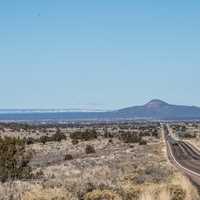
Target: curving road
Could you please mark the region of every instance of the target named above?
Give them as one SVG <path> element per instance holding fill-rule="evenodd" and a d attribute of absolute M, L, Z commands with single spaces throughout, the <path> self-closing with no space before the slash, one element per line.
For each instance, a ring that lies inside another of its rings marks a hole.
<path fill-rule="evenodd" d="M 172 163 L 174 165 L 180 170 L 186 174 L 191 180 L 192 181 L 200 188 L 200 151 L 196 148 L 190 144 L 182 141 L 178 141 L 173 138 L 171 131 L 168 125 L 163 125 L 164 135 L 167 147 L 167 151 L 169 159 Z"/>

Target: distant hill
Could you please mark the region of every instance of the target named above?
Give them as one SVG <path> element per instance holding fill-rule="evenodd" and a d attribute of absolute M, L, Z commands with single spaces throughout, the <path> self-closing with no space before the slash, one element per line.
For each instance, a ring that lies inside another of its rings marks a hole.
<path fill-rule="evenodd" d="M 84 111 L 80 112 L 80 110 L 75 111 L 63 110 L 48 110 L 43 110 L 39 112 L 34 110 L 32 111 L 30 110 L 25 112 L 21 112 L 9 110 L 9 112 L 5 110 L 2 112 L 0 112 L 0 121 L 51 121 L 55 122 L 60 121 L 86 120 L 126 120 L 128 119 L 133 120 L 137 119 L 152 120 L 200 120 L 200 107 L 191 106 L 175 105 L 169 104 L 161 100 L 155 99 L 142 106 L 135 106 L 113 111 L 100 112 L 96 111 Z"/>
<path fill-rule="evenodd" d="M 200 107 L 191 106 L 175 105 L 169 104 L 161 100 L 155 99 L 142 106 L 136 106 L 123 109 L 116 111 L 115 110 L 115 114 L 123 118 L 135 118 L 154 119 L 166 120 L 189 119 L 200 119 Z"/>

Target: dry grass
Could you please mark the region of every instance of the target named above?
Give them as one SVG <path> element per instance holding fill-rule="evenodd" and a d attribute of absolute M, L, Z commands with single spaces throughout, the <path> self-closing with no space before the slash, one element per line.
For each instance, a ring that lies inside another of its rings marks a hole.
<path fill-rule="evenodd" d="M 122 198 L 128 200 L 180 200 L 199 200 L 200 198 L 198 193 L 196 189 L 186 177 L 181 174 L 177 172 L 176 171 L 170 179 L 166 182 L 159 184 L 147 183 L 149 184 L 135 185 L 131 184 L 123 185 L 121 189 L 123 194 Z"/>
<path fill-rule="evenodd" d="M 12 200 L 16 199 L 25 200 L 79 200 L 80 198 L 86 200 L 198 200 L 200 199 L 197 191 L 187 178 L 185 178 L 181 173 L 175 172 L 173 176 L 168 179 L 168 182 L 164 182 L 159 184 L 149 183 L 138 185 L 134 184 L 129 181 L 125 182 L 119 182 L 118 185 L 113 185 L 101 187 L 99 185 L 99 189 L 94 189 L 92 185 L 87 185 L 85 182 L 82 186 L 80 183 L 79 188 L 84 186 L 82 196 L 80 195 L 80 191 L 73 191 L 73 184 L 71 190 L 64 184 L 53 185 L 45 183 L 31 183 L 19 181 L 4 184 L 4 187 L 0 186 L 0 191 L 1 195 L 0 200 Z"/>
<path fill-rule="evenodd" d="M 99 138 L 89 141 L 81 141 L 77 144 L 73 145 L 70 140 L 66 140 L 59 142 L 49 142 L 44 145 L 40 143 L 29 145 L 27 149 L 33 149 L 35 153 L 34 158 L 31 162 L 34 172 L 41 169 L 44 173 L 44 179 L 40 179 L 35 181 L 14 181 L 10 183 L 0 184 L 0 200 L 200 200 L 200 198 L 197 191 L 187 178 L 175 170 L 167 160 L 165 146 L 164 142 L 159 139 L 148 137 L 148 145 L 126 144 L 116 138 L 112 138 L 112 143 L 110 143 L 108 138 Z M 95 147 L 95 153 L 91 154 L 85 154 L 85 148 L 88 144 Z M 72 160 L 65 160 L 66 153 L 73 156 Z"/>
<path fill-rule="evenodd" d="M 75 199 L 72 195 L 63 188 L 44 188 L 40 185 L 37 185 L 29 191 L 25 192 L 22 197 L 22 200 L 71 200 Z"/>
<path fill-rule="evenodd" d="M 122 200 L 122 199 L 117 193 L 107 190 L 96 190 L 88 193 L 84 196 L 84 200 Z"/>

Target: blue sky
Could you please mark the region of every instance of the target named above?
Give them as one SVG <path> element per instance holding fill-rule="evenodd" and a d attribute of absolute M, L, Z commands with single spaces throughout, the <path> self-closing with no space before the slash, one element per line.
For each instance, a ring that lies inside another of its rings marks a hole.
<path fill-rule="evenodd" d="M 200 83 L 200 11 L 200 4 L 199 0 L 185 1 L 160 1 L 156 0 L 152 1 L 146 0 L 137 1 L 131 0 L 122 1 L 112 0 L 83 0 L 75 1 L 61 0 L 56 1 L 42 0 L 29 1 L 25 0 L 8 0 L 0 2 L 0 89 L 1 93 L 0 108 L 92 108 L 111 109 L 146 103 L 145 102 L 153 98 L 160 98 L 171 103 L 195 105 L 200 105 L 200 96 L 198 91 Z"/>

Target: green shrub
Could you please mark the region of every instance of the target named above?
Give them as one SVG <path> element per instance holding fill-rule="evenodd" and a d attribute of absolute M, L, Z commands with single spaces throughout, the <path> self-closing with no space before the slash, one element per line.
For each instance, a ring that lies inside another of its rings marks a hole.
<path fill-rule="evenodd" d="M 113 140 L 111 139 L 109 139 L 108 142 L 109 143 L 113 144 Z"/>
<path fill-rule="evenodd" d="M 85 150 L 86 154 L 90 154 L 95 153 L 95 150 L 93 146 L 89 145 L 87 145 Z"/>
<path fill-rule="evenodd" d="M 32 156 L 30 155 L 32 154 L 27 154 L 25 150 L 25 141 L 18 138 L 14 138 L 6 137 L 4 138 L 0 138 L 0 182 L 4 182 L 8 180 L 23 179 L 31 178 L 32 177 L 31 168 L 29 165 L 30 160 Z"/>
<path fill-rule="evenodd" d="M 139 145 L 147 145 L 147 141 L 142 139 L 141 140 L 139 143 Z"/>
<path fill-rule="evenodd" d="M 197 137 L 196 136 L 196 134 L 194 133 L 184 132 L 186 133 L 182 133 L 181 137 L 188 139 L 193 138 Z"/>
<path fill-rule="evenodd" d="M 73 156 L 70 154 L 66 154 L 64 158 L 65 162 L 67 160 L 73 160 Z"/>
<path fill-rule="evenodd" d="M 35 140 L 34 138 L 30 137 L 26 139 L 24 140 L 26 140 L 26 144 L 29 145 L 34 144 Z"/>
<path fill-rule="evenodd" d="M 71 141 L 73 145 L 77 145 L 79 142 L 80 141 L 76 139 L 72 139 L 72 141 Z"/>
<path fill-rule="evenodd" d="M 84 131 L 80 131 L 74 132 L 70 134 L 70 138 L 73 140 L 74 139 L 78 140 L 82 140 L 87 141 L 95 139 L 99 136 L 98 135 L 96 131 L 97 130 L 86 130 Z"/>
<path fill-rule="evenodd" d="M 45 144 L 47 142 L 51 142 L 55 141 L 56 142 L 60 142 L 62 140 L 66 140 L 66 135 L 63 133 L 57 130 L 56 133 L 51 136 L 49 136 L 45 135 L 40 137 L 37 141 L 42 143 Z"/>
<path fill-rule="evenodd" d="M 102 135 L 106 138 L 113 138 L 113 136 L 114 138 L 113 133 L 109 132 L 106 128 L 104 131 L 104 135 Z"/>
<path fill-rule="evenodd" d="M 50 141 L 55 141 L 60 142 L 62 140 L 66 140 L 66 138 L 65 134 L 60 131 L 60 129 L 57 129 L 56 133 L 55 134 L 51 136 Z"/>
<path fill-rule="evenodd" d="M 49 137 L 47 136 L 41 136 L 39 140 L 39 142 L 44 143 L 42 144 L 47 144 L 45 143 L 49 141 Z"/>
<path fill-rule="evenodd" d="M 126 143 L 137 143 L 141 142 L 142 138 L 141 135 L 140 135 L 137 133 L 125 132 L 121 132 L 120 137 L 119 139 Z"/>

